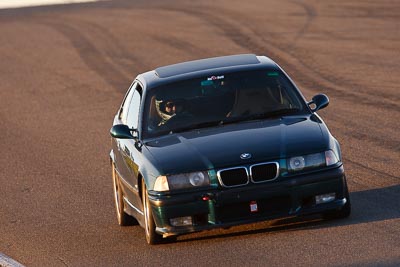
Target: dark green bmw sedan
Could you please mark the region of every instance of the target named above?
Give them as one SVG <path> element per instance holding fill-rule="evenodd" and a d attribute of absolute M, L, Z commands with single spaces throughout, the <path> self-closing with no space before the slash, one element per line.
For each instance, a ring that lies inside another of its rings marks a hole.
<path fill-rule="evenodd" d="M 273 61 L 267 57 L 247 54 L 204 59 L 166 66 L 138 75 L 130 87 L 116 115 L 111 129 L 112 147 L 110 154 L 115 202 L 119 225 L 138 223 L 145 229 L 146 240 L 150 244 L 155 244 L 171 236 L 220 227 L 225 227 L 279 218 L 295 217 L 311 214 L 320 214 L 325 218 L 343 218 L 350 215 L 351 207 L 339 143 L 331 134 L 322 119 L 316 112 L 329 104 L 328 96 L 320 94 L 307 101 L 284 71 Z"/>

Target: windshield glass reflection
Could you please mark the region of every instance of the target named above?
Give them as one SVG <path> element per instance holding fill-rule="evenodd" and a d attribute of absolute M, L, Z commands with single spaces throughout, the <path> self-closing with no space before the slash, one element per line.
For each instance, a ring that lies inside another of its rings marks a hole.
<path fill-rule="evenodd" d="M 145 104 L 147 112 L 144 118 L 144 136 L 150 137 L 193 129 L 266 118 L 300 113 L 305 110 L 303 102 L 292 84 L 282 72 L 275 70 L 259 70 L 251 71 L 230 73 L 181 81 L 158 87 L 150 90 Z"/>

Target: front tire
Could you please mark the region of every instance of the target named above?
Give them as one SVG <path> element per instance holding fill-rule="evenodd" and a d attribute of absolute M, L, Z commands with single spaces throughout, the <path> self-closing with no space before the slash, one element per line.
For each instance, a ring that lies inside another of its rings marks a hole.
<path fill-rule="evenodd" d="M 121 226 L 126 226 L 133 225 L 135 221 L 132 217 L 125 213 L 124 208 L 125 202 L 124 204 L 123 197 L 123 193 L 119 182 L 117 173 L 116 172 L 114 164 L 112 162 L 112 176 L 113 184 L 114 200 L 117 216 L 118 224 Z"/>
<path fill-rule="evenodd" d="M 162 239 L 162 236 L 156 233 L 155 228 L 156 228 L 155 223 L 153 218 L 153 214 L 151 209 L 146 186 L 145 181 L 142 181 L 142 197 L 144 214 L 145 224 L 145 234 L 147 243 L 151 245 L 161 243 Z"/>

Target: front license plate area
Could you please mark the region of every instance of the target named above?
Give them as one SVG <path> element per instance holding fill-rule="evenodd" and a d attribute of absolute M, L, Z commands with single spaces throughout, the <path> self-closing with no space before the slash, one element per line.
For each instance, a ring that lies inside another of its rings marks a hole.
<path fill-rule="evenodd" d="M 265 217 L 277 215 L 282 215 L 289 214 L 291 207 L 291 200 L 289 196 L 283 196 L 281 197 L 277 197 L 266 199 L 261 199 L 237 203 L 226 204 L 221 206 L 216 206 L 216 214 L 217 220 L 221 223 L 229 222 L 233 222 L 239 220 L 244 220 L 259 217 Z"/>
<path fill-rule="evenodd" d="M 258 212 L 258 206 L 256 201 L 251 201 L 250 204 L 250 211 L 251 213 L 255 213 Z"/>

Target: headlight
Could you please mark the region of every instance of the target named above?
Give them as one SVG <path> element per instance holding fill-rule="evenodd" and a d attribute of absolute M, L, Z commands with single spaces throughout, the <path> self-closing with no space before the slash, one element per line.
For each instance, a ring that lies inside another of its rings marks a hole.
<path fill-rule="evenodd" d="M 289 165 L 289 167 L 288 165 L 289 171 L 295 172 L 293 171 L 298 171 L 325 166 L 330 166 L 335 164 L 339 162 L 338 158 L 332 150 L 329 150 L 324 152 L 320 153 L 311 154 L 302 156 L 298 156 L 294 157 L 288 159 Z"/>
<path fill-rule="evenodd" d="M 197 173 L 193 173 L 189 174 L 189 181 L 192 186 L 200 186 L 204 184 L 205 182 L 206 177 L 203 172 L 195 172 Z"/>
<path fill-rule="evenodd" d="M 154 191 L 165 191 L 181 189 L 198 187 L 210 185 L 210 179 L 208 173 L 204 171 L 202 172 L 198 172 L 179 174 L 174 175 L 162 176 L 157 177 L 154 187 Z"/>
<path fill-rule="evenodd" d="M 305 158 L 302 156 L 298 156 L 300 157 L 296 157 L 290 158 L 289 163 L 290 169 L 294 170 L 300 170 L 304 169 L 305 165 Z"/>

